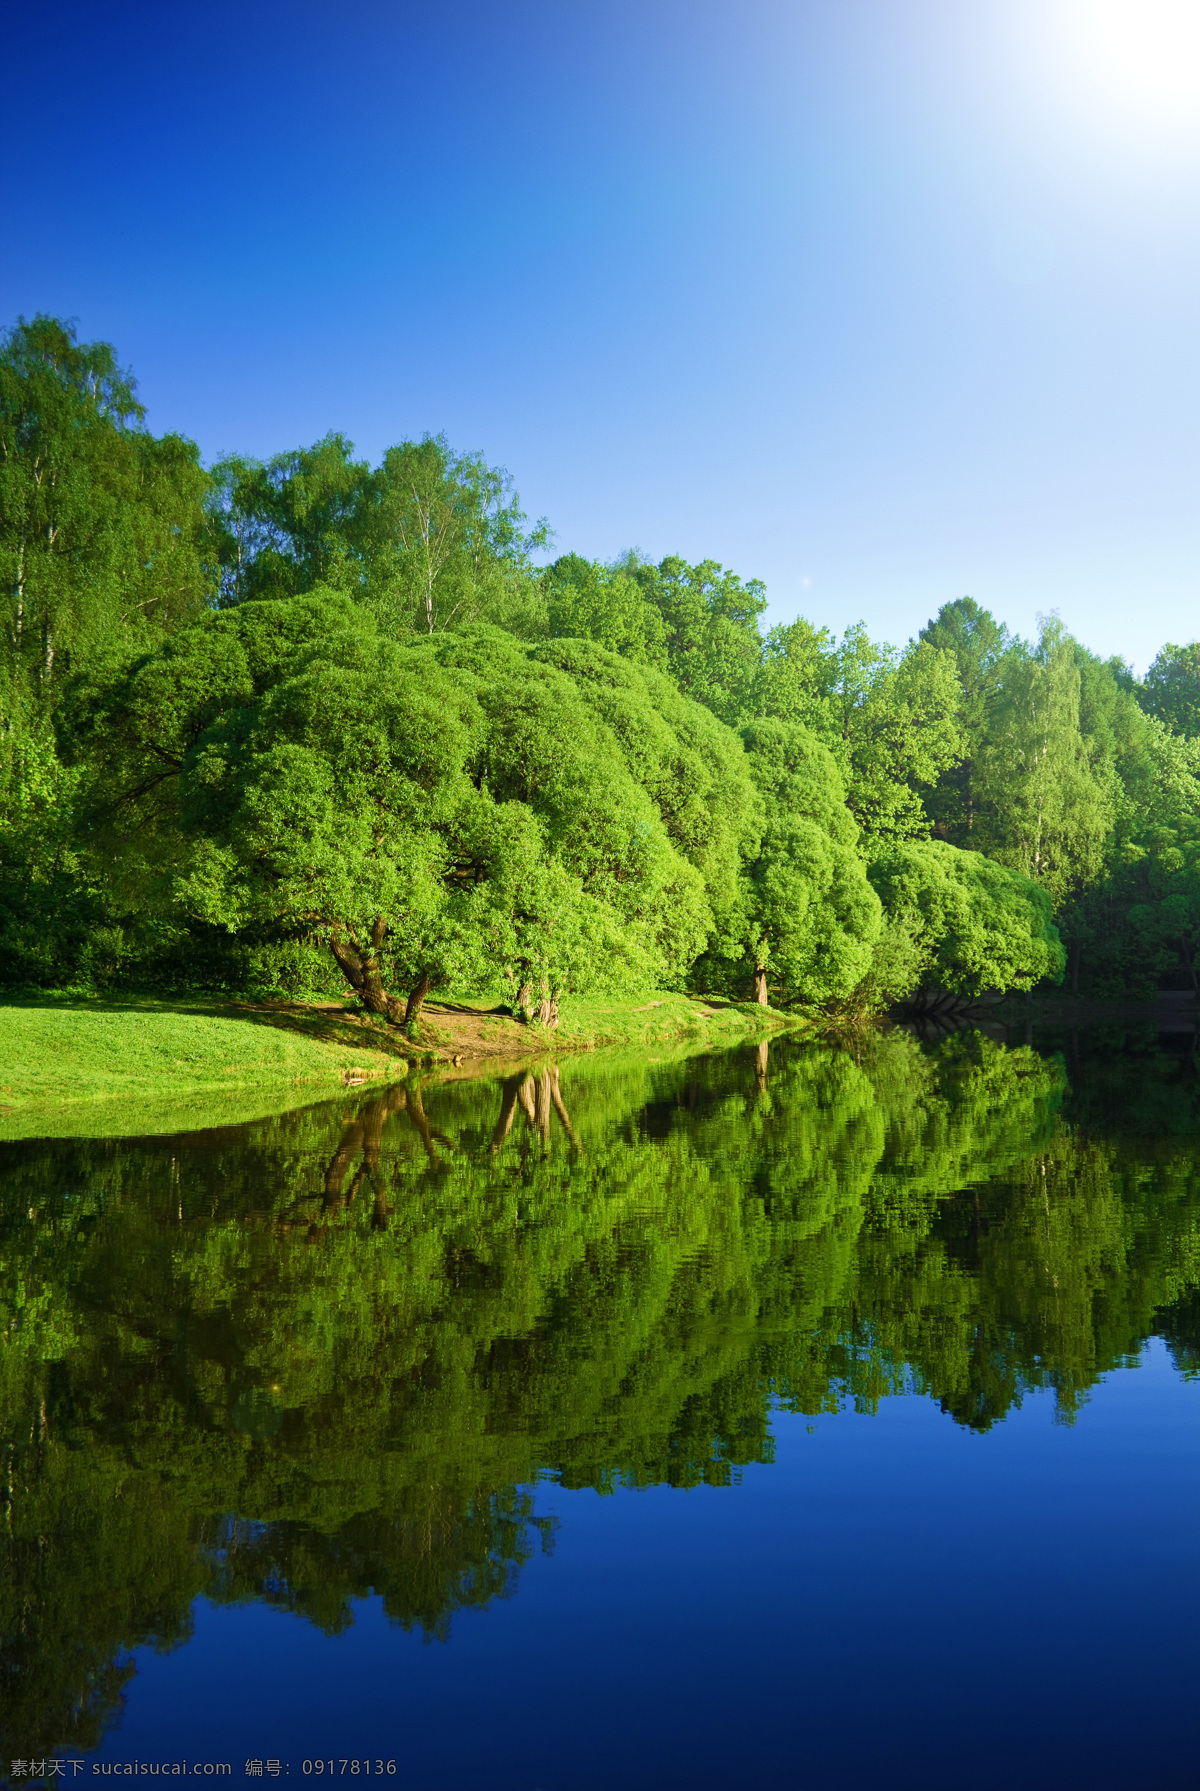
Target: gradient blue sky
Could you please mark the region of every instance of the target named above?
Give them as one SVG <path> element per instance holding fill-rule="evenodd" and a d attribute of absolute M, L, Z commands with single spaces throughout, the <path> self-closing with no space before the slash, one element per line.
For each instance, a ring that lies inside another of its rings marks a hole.
<path fill-rule="evenodd" d="M 968 592 L 1024 634 L 1051 608 L 1095 650 L 1146 665 L 1162 641 L 1199 635 L 1200 6 L 1193 0 L 600 0 L 431 5 L 209 0 L 201 8 L 110 3 L 10 17 L 0 245 L 0 319 L 42 310 L 76 317 L 82 337 L 110 339 L 137 374 L 153 428 L 185 431 L 210 459 L 228 448 L 263 455 L 341 429 L 366 454 L 430 430 L 510 468 L 529 514 L 549 517 L 560 548 L 608 558 L 627 547 L 715 559 L 767 582 L 773 620 L 805 614 L 838 630 L 861 616 L 876 635 L 903 641 L 946 600 Z"/>

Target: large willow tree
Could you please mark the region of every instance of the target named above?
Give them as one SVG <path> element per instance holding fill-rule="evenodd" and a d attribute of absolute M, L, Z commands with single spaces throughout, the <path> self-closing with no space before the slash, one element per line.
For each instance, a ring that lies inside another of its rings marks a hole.
<path fill-rule="evenodd" d="M 499 631 L 483 630 L 402 646 L 375 629 L 370 613 L 341 595 L 320 590 L 300 599 L 247 603 L 177 633 L 156 652 L 76 686 L 66 738 L 82 770 L 81 837 L 92 867 L 131 904 L 265 938 L 320 937 L 367 1010 L 393 1021 L 412 1021 L 432 985 L 484 986 L 505 978 L 518 1005 L 551 1020 L 561 989 L 624 990 L 682 982 L 733 900 L 742 838 L 754 824 L 754 798 L 737 740 L 667 686 L 655 687 L 603 650 L 579 645 L 575 678 Z"/>

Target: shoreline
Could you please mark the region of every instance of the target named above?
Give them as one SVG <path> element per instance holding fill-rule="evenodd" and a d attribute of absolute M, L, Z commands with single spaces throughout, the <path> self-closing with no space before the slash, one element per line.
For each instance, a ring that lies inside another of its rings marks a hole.
<path fill-rule="evenodd" d="M 704 1051 L 803 1026 L 803 1019 L 747 1003 L 664 993 L 630 1000 L 567 998 L 557 1033 L 525 1025 L 478 1002 L 427 1002 L 420 1041 L 410 1041 L 337 1001 L 240 1001 L 207 997 L 24 995 L 0 996 L 0 1137 L 24 1135 L 41 1121 L 57 1129 L 73 1114 L 84 1132 L 88 1114 L 139 1108 L 198 1107 L 261 1114 L 408 1077 L 414 1069 L 473 1075 L 596 1051 L 674 1045 Z"/>

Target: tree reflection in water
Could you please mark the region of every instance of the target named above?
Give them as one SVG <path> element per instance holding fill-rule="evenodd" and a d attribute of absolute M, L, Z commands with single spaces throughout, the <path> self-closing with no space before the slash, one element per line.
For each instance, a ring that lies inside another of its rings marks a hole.
<path fill-rule="evenodd" d="M 771 1410 L 870 1409 L 894 1391 L 928 1393 L 954 1421 L 984 1432 L 1035 1386 L 1049 1388 L 1068 1422 L 1097 1378 L 1157 1331 L 1194 1372 L 1200 1232 L 1193 1060 L 1139 1042 L 1118 1104 L 1114 1052 L 1074 1067 L 967 1032 L 927 1046 L 894 1032 L 845 1049 L 786 1041 L 680 1062 L 571 1060 L 481 1081 L 423 1079 L 239 1129 L 142 1140 L 72 1140 L 1 1147 L 5 1569 L 0 1581 L 0 1749 L 25 1753 L 93 1743 L 117 1704 L 133 1646 L 185 1640 L 194 1598 L 267 1600 L 336 1633 L 371 1590 L 395 1622 L 444 1638 L 455 1611 L 511 1593 L 532 1550 L 553 1540 L 536 1507 L 536 1479 L 550 1470 L 567 1486 L 730 1484 L 745 1463 L 771 1461 Z"/>

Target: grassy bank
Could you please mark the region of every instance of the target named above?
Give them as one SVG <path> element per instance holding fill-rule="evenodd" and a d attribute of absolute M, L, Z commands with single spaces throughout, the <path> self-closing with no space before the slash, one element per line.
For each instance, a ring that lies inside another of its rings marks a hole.
<path fill-rule="evenodd" d="M 0 1137 L 25 1128 L 36 1114 L 54 1131 L 67 1112 L 112 1101 L 128 1109 L 117 1122 L 137 1129 L 133 1111 L 170 1105 L 213 1113 L 197 1124 L 229 1123 L 332 1093 L 343 1083 L 404 1077 L 411 1061 L 530 1059 L 555 1051 L 678 1042 L 704 1050 L 787 1025 L 786 1017 L 755 1007 L 667 994 L 628 1001 L 584 1000 L 565 1002 L 558 1031 L 551 1035 L 471 1002 L 430 1004 L 420 1044 L 366 1022 L 345 1006 L 331 1003 L 230 1003 L 202 999 L 32 997 L 0 999 Z"/>
<path fill-rule="evenodd" d="M 157 1097 L 197 1092 L 324 1082 L 406 1073 L 406 1055 L 400 1044 L 370 1031 L 341 1014 L 289 1003 L 268 1007 L 195 1000 L 48 998 L 0 1001 L 0 1108 L 11 1108 L 122 1096 Z"/>

